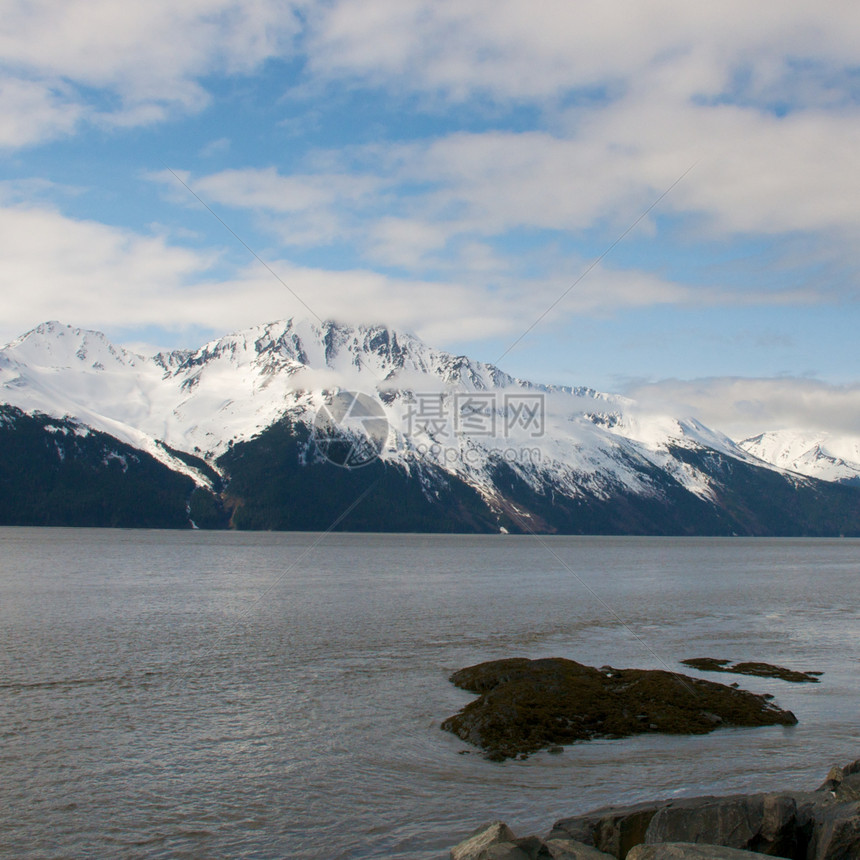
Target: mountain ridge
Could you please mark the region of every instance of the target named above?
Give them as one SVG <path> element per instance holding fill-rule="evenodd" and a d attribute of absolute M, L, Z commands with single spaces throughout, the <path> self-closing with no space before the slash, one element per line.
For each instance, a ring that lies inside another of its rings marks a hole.
<path fill-rule="evenodd" d="M 772 531 L 779 523 L 754 512 L 766 499 L 738 501 L 738 492 L 755 495 L 765 486 L 782 499 L 782 488 L 817 497 L 835 495 L 822 483 L 756 457 L 756 446 L 746 447 L 693 419 L 653 413 L 627 398 L 584 387 L 547 386 L 513 377 L 493 365 L 435 349 L 414 336 L 381 326 L 351 326 L 290 319 L 261 324 L 211 340 L 195 350 L 174 350 L 146 357 L 113 345 L 102 333 L 51 322 L 41 324 L 0 350 L 0 401 L 29 414 L 72 420 L 149 455 L 172 472 L 190 479 L 235 526 L 284 528 L 297 519 L 260 511 L 254 496 L 265 497 L 267 482 L 278 480 L 257 463 L 258 454 L 277 437 L 296 462 L 279 461 L 297 496 L 308 491 L 311 474 L 344 488 L 355 482 L 338 475 L 315 443 L 315 420 L 340 392 L 363 392 L 388 424 L 374 467 L 390 490 L 411 498 L 413 486 L 421 489 L 413 504 L 415 530 L 425 523 L 438 530 L 443 496 L 461 512 L 450 516 L 464 528 L 517 530 L 580 531 L 580 525 L 601 532 L 739 533 Z M 852 518 L 839 517 L 833 533 L 856 530 Z M 379 502 L 391 521 L 409 525 L 387 502 Z M 337 508 L 337 498 L 324 496 L 325 518 Z M 291 501 L 274 492 L 270 503 L 285 509 Z M 805 530 L 803 516 L 791 514 L 792 529 Z M 750 519 L 748 527 L 725 511 L 735 509 Z M 256 474 L 256 486 L 241 479 L 242 470 Z M 826 523 L 808 526 L 818 534 Z"/>
<path fill-rule="evenodd" d="M 789 471 L 825 480 L 860 485 L 860 437 L 795 429 L 771 430 L 738 442 L 740 447 L 762 460 Z"/>

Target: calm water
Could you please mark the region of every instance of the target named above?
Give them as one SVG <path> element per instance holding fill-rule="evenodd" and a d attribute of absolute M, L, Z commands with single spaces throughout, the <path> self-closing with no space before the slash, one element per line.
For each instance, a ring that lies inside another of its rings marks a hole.
<path fill-rule="evenodd" d="M 555 819 L 602 804 L 678 794 L 818 786 L 831 764 L 859 758 L 860 542 L 807 540 L 451 537 L 0 529 L 0 852 L 5 858 L 126 857 L 440 858 L 475 825 L 500 816 L 519 833 L 545 832 Z M 826 672 L 819 686 L 738 677 L 745 687 L 773 694 L 801 720 L 794 729 L 726 730 L 698 738 L 653 737 L 591 743 L 500 765 L 460 752 L 466 745 L 439 729 L 440 722 L 471 698 L 446 681 L 451 671 L 478 661 L 516 655 L 567 657 L 595 665 L 660 667 L 694 655 L 759 660 Z"/>

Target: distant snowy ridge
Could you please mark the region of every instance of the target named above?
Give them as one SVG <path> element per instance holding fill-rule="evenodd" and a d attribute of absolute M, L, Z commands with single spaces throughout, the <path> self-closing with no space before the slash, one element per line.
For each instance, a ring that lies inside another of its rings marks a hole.
<path fill-rule="evenodd" d="M 778 468 L 826 481 L 860 483 L 860 436 L 848 436 L 797 430 L 780 430 L 763 433 L 739 442 L 740 447 L 754 456 Z"/>

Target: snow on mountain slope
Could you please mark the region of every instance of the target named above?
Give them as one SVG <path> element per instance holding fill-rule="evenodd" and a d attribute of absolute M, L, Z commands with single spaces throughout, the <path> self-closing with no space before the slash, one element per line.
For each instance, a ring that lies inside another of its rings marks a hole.
<path fill-rule="evenodd" d="M 283 416 L 310 425 L 331 391 L 344 390 L 365 391 L 381 402 L 391 430 L 381 458 L 416 470 L 429 460 L 479 490 L 489 500 L 499 494 L 494 482 L 498 467 L 503 464 L 534 488 L 557 490 L 572 498 L 585 493 L 605 499 L 620 489 L 638 494 L 655 494 L 654 471 L 658 470 L 701 498 L 712 498 L 712 478 L 673 454 L 673 448 L 705 449 L 761 466 L 756 456 L 698 422 L 647 413 L 628 399 L 583 388 L 543 386 L 515 379 L 488 364 L 436 350 L 414 337 L 381 327 L 346 327 L 331 323 L 287 320 L 261 325 L 217 339 L 194 351 L 178 351 L 145 357 L 111 345 L 104 335 L 52 322 L 38 326 L 0 351 L 0 400 L 28 412 L 38 411 L 58 418 L 68 416 L 146 451 L 204 484 L 207 479 L 163 449 L 158 440 L 173 448 L 205 457 L 211 462 L 235 442 L 247 440 Z"/>
<path fill-rule="evenodd" d="M 145 357 L 112 346 L 101 333 L 72 328 L 56 322 L 44 323 L 0 350 L 0 389 L 3 401 L 30 411 L 37 409 L 50 414 L 74 416 L 134 443 L 141 432 L 179 449 L 214 455 L 224 450 L 231 440 L 246 439 L 290 409 L 301 413 L 319 400 L 312 392 L 335 388 L 373 388 L 398 373 L 442 385 L 461 384 L 475 390 L 510 380 L 492 368 L 432 350 L 418 340 L 379 328 L 348 329 L 329 324 L 322 326 L 288 321 L 263 325 L 210 342 L 194 352 L 180 351 Z"/>
<path fill-rule="evenodd" d="M 0 351 L 0 399 L 29 413 L 40 412 L 56 418 L 71 417 L 85 425 L 104 432 L 139 449 L 146 451 L 175 471 L 188 475 L 201 485 L 210 485 L 210 480 L 164 449 L 144 427 L 155 405 L 152 394 L 158 391 L 158 376 L 151 360 L 114 346 L 99 332 L 74 329 L 56 322 L 41 324 Z"/>
<path fill-rule="evenodd" d="M 850 481 L 860 483 L 860 436 L 838 436 L 830 434 L 793 430 L 781 430 L 768 432 L 744 440 L 739 443 L 740 447 L 756 457 L 779 468 L 822 480 L 845 482 Z"/>

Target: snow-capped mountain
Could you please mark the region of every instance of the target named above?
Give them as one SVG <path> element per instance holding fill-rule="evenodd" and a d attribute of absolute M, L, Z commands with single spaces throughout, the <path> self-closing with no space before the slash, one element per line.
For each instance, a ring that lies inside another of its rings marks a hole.
<path fill-rule="evenodd" d="M 631 400 L 589 389 L 546 386 L 514 378 L 491 365 L 434 349 L 417 338 L 379 326 L 351 327 L 305 320 L 286 320 L 258 326 L 214 340 L 197 349 L 142 356 L 112 345 L 103 334 L 52 322 L 39 326 L 0 350 L 0 401 L 27 414 L 69 420 L 150 455 L 170 470 L 188 477 L 258 527 L 293 527 L 297 499 L 278 496 L 278 509 L 291 510 L 288 519 L 251 514 L 265 486 L 280 479 L 276 468 L 258 469 L 263 450 L 271 462 L 296 449 L 280 467 L 295 478 L 296 493 L 318 493 L 308 477 L 322 464 L 324 451 L 314 444 L 314 422 L 343 391 L 362 392 L 387 427 L 380 440 L 377 464 L 405 494 L 420 487 L 411 517 L 399 520 L 405 528 L 420 528 L 434 518 L 445 498 L 453 525 L 484 530 L 494 527 L 557 531 L 769 532 L 749 498 L 736 499 L 734 486 L 771 486 L 770 494 L 822 491 L 812 481 L 761 461 L 762 451 L 752 445 L 741 446 L 694 420 L 650 413 Z M 325 479 L 330 488 L 348 479 L 329 470 Z M 384 517 L 367 527 L 387 527 Z M 362 435 L 360 420 L 352 432 Z"/>
<path fill-rule="evenodd" d="M 642 464 L 668 471 L 689 490 L 704 497 L 711 493 L 707 476 L 670 456 L 669 446 L 704 446 L 744 460 L 750 458 L 728 439 L 695 422 L 639 413 L 633 401 L 583 388 L 552 388 L 514 379 L 493 366 L 433 349 L 415 337 L 379 327 L 352 327 L 288 320 L 254 327 L 213 341 L 194 351 L 179 351 L 144 357 L 112 345 L 103 334 L 51 322 L 38 326 L 0 351 L 0 399 L 27 412 L 37 411 L 56 417 L 69 416 L 150 453 L 172 467 L 182 468 L 158 443 L 214 460 L 235 442 L 246 441 L 285 414 L 310 425 L 331 390 L 352 390 L 373 393 L 384 409 L 392 433 L 381 455 L 387 461 L 402 461 L 417 453 L 491 494 L 488 467 L 495 458 L 505 457 L 526 480 L 538 487 L 551 472 L 553 483 L 573 494 L 584 486 L 599 494 L 608 481 L 645 493 L 649 485 Z M 519 394 L 525 409 L 538 409 L 531 424 L 504 420 L 505 395 L 514 409 Z M 468 394 L 481 395 L 475 404 L 483 410 L 466 422 L 455 408 L 468 406 Z"/>
<path fill-rule="evenodd" d="M 112 345 L 102 333 L 50 322 L 39 326 L 0 350 L 0 400 L 28 411 L 37 410 L 56 416 L 70 415 L 133 444 L 148 438 L 161 440 L 181 450 L 202 452 L 210 458 L 222 453 L 231 441 L 247 439 L 289 410 L 302 415 L 321 403 L 320 390 L 382 387 L 392 378 L 430 379 L 434 385 L 461 385 L 474 390 L 512 382 L 493 368 L 433 350 L 417 339 L 380 328 L 348 329 L 329 323 L 318 325 L 290 320 L 256 327 L 209 342 L 195 351 L 177 351 L 145 357 Z"/>
<path fill-rule="evenodd" d="M 779 468 L 811 477 L 829 481 L 860 483 L 860 437 L 818 433 L 800 430 L 780 430 L 767 432 L 741 441 L 739 445 L 750 454 Z"/>

